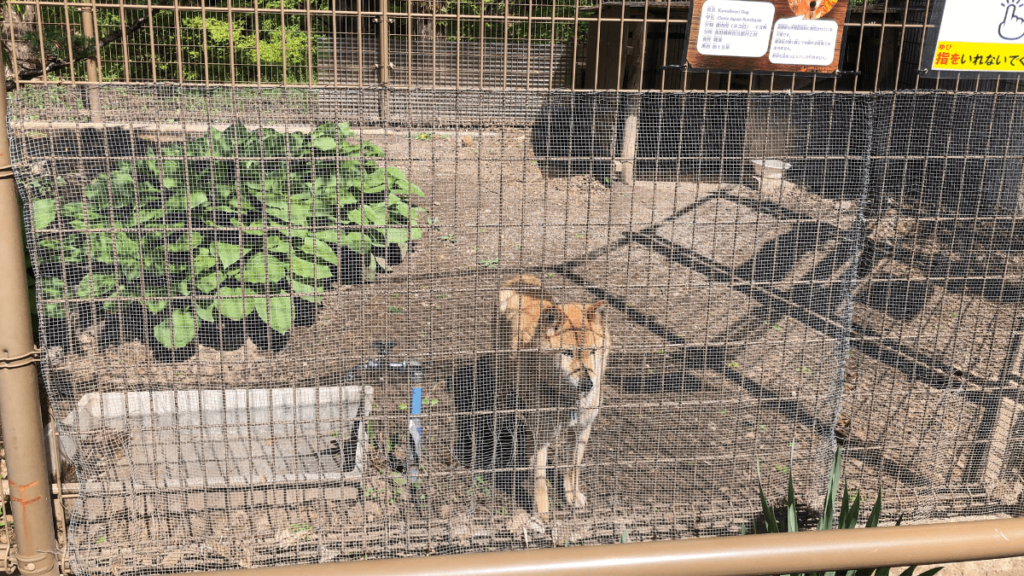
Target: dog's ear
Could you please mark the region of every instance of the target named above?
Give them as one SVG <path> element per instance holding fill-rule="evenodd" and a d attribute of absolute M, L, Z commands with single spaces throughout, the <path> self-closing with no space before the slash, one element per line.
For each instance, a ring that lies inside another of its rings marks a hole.
<path fill-rule="evenodd" d="M 587 305 L 585 310 L 588 323 L 605 325 L 606 316 L 608 308 L 606 300 L 600 300 L 600 301 Z"/>

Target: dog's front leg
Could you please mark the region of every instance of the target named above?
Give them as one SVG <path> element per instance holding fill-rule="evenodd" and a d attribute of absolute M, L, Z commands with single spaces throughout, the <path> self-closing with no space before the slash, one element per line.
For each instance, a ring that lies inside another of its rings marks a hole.
<path fill-rule="evenodd" d="M 534 496 L 535 510 L 539 518 L 546 521 L 549 511 L 548 490 L 546 472 L 549 444 L 542 444 L 537 448 L 534 458 L 533 466 L 534 486 Z"/>
<path fill-rule="evenodd" d="M 580 468 L 591 431 L 589 424 L 586 428 L 576 434 L 575 449 L 575 456 L 574 465 L 568 470 L 564 476 L 564 482 L 565 496 L 568 504 L 575 508 L 582 508 L 586 506 L 587 499 L 580 489 L 579 484 Z"/>

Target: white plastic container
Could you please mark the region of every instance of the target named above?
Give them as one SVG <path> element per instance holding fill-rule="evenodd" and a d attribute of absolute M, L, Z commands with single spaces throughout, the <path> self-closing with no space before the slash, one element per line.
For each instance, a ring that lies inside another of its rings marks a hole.
<path fill-rule="evenodd" d="M 373 387 L 352 385 L 342 387 L 204 390 L 85 393 L 74 410 L 64 418 L 60 446 L 68 458 L 84 450 L 83 457 L 108 459 L 109 472 L 100 479 L 86 478 L 84 482 L 167 489 L 217 487 L 282 482 L 340 480 L 361 477 L 366 433 L 363 423 L 372 405 Z M 354 462 L 343 462 L 344 450 L 329 450 L 330 446 L 356 439 Z"/>
<path fill-rule="evenodd" d="M 792 165 L 784 161 L 772 159 L 752 159 L 750 161 L 753 167 L 754 173 L 759 177 L 766 180 L 779 180 L 783 179 L 786 171 L 792 168 Z"/>

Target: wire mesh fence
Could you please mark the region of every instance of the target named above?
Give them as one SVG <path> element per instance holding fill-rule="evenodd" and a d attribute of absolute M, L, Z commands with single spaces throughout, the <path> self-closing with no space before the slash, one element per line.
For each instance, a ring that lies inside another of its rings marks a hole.
<path fill-rule="evenodd" d="M 1012 94 L 892 93 L 741 94 L 215 87 L 108 85 L 100 89 L 100 124 L 83 90 L 65 86 L 26 87 L 12 96 L 9 121 L 34 270 L 48 395 L 78 492 L 65 545 L 75 573 L 149 573 L 736 534 L 757 522 L 756 464 L 772 500 L 782 496 L 792 471 L 808 519 L 819 509 L 834 448 L 845 445 L 847 479 L 869 497 L 882 488 L 887 520 L 1019 513 L 1021 356 L 1024 199 L 1021 186 L 1018 97 Z M 627 154 L 626 121 L 637 116 L 636 153 Z M 638 179 L 627 187 L 615 176 L 629 160 Z"/>

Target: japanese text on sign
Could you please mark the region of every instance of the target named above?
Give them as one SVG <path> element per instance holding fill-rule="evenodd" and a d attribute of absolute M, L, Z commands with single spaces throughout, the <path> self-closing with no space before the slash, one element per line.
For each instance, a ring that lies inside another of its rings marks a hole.
<path fill-rule="evenodd" d="M 945 0 L 936 37 L 936 48 L 929 68 L 938 71 L 1009 72 L 1024 72 L 1024 0 L 981 1 L 973 0 Z"/>
<path fill-rule="evenodd" d="M 776 10 L 772 3 L 731 0 L 710 0 L 704 4 L 698 35 L 697 49 L 700 54 L 747 57 L 760 57 L 768 51 L 771 24 Z"/>
<path fill-rule="evenodd" d="M 775 64 L 792 64 L 826 66 L 832 63 L 834 58 L 838 24 L 831 20 L 809 20 L 799 17 L 794 18 L 780 19 L 775 25 L 772 37 L 769 61 Z"/>

